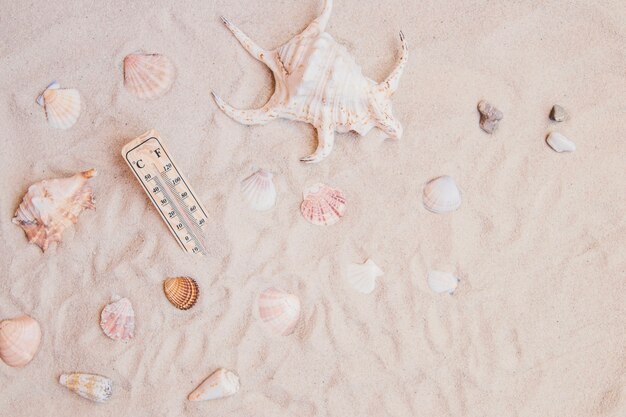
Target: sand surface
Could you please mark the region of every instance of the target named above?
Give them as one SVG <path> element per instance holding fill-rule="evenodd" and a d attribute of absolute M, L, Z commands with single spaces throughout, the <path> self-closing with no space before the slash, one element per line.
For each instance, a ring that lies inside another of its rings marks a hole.
<path fill-rule="evenodd" d="M 338 135 L 334 152 L 321 165 L 304 165 L 297 160 L 315 149 L 315 131 L 306 124 L 280 120 L 258 127 L 241 126 L 223 114 L 209 96 L 213 89 L 236 107 L 260 107 L 274 91 L 271 73 L 248 55 L 219 21 L 224 14 L 266 49 L 275 48 L 302 30 L 322 9 L 318 1 L 21 1 L 1 0 L 0 5 L 0 215 L 0 318 L 28 313 L 41 322 L 44 337 L 36 359 L 22 370 L 0 364 L 0 415 L 16 417 L 51 416 L 392 416 L 623 417 L 626 413 L 626 115 L 626 4 L 622 1 L 383 1 L 336 0 L 328 31 L 353 53 L 366 75 L 381 81 L 394 65 L 399 47 L 398 32 L 402 29 L 410 44 L 410 60 L 394 100 L 394 111 L 405 127 L 402 141 L 386 141 L 382 133 Z M 120 155 L 122 145 L 151 128 L 158 129 L 212 217 L 212 257 L 194 257 L 181 252 Z M 29 184 L 96 167 L 97 210 L 87 212 L 43 255 L 10 220 Z M 137 50 L 165 53 L 176 64 L 178 77 L 170 92 L 156 101 L 140 101 L 125 90 L 122 80 L 122 57 Z M 293 336 L 275 337 L 260 323 L 254 308 L 259 291 L 274 284 L 301 296 L 303 316 Z M 308 225 L 299 214 L 302 188 L 321 181 L 344 189 L 349 205 L 345 218 L 335 226 L 324 228 Z M 68 131 L 52 130 L 34 99 L 52 79 L 81 92 L 85 108 L 77 124 Z M 112 342 L 98 326 L 100 311 L 114 293 L 131 298 L 137 315 L 136 337 L 130 342 Z M 452 175 L 463 190 L 464 205 L 452 215 L 433 215 L 421 206 L 420 189 L 426 180 L 444 174 Z M 241 199 L 238 183 L 257 166 L 273 171 L 279 194 L 277 207 L 268 213 L 252 212 Z M 115 380 L 114 396 L 108 404 L 97 405 L 72 394 L 57 382 L 59 374 L 75 371 L 103 374 Z M 233 368 L 242 378 L 238 395 L 214 402 L 189 403 L 185 397 L 217 367 Z M 162 279 L 180 274 L 195 277 L 202 287 L 198 305 L 188 312 L 175 310 L 162 295 Z M 345 265 L 371 258 L 386 272 L 371 295 L 358 294 L 345 282 Z M 463 280 L 454 296 L 435 294 L 427 287 L 428 270 L 451 267 Z M 485 97 L 504 112 L 504 120 L 493 137 L 479 130 L 476 103 Z M 558 129 L 578 145 L 575 154 L 557 154 L 545 145 L 545 134 Z M 547 120 L 548 111 L 555 102 L 565 106 L 572 118 L 558 125 Z"/>

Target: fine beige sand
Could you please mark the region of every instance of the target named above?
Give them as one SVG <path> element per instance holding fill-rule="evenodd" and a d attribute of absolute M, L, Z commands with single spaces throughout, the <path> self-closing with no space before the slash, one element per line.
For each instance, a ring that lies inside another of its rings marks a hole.
<path fill-rule="evenodd" d="M 255 41 L 271 50 L 301 31 L 322 10 L 318 0 L 144 1 L 0 1 L 0 234 L 0 318 L 29 313 L 43 325 L 43 344 L 34 361 L 21 370 L 0 363 L 0 416 L 294 416 L 622 417 L 626 415 L 626 6 L 623 1 L 381 1 L 336 0 L 328 31 L 352 52 L 368 77 L 381 81 L 396 63 L 401 29 L 410 43 L 410 59 L 394 101 L 394 111 L 405 127 L 402 141 L 386 141 L 382 133 L 338 135 L 334 152 L 318 166 L 298 162 L 316 147 L 313 127 L 283 120 L 256 127 L 241 126 L 220 112 L 209 94 L 213 89 L 235 107 L 261 107 L 274 89 L 270 72 L 245 52 L 218 18 L 226 15 Z M 211 215 L 211 257 L 195 257 L 181 252 L 120 155 L 122 145 L 151 128 L 157 128 Z M 43 255 L 10 220 L 29 184 L 96 167 L 97 211 L 88 211 Z M 125 90 L 122 80 L 122 57 L 139 50 L 164 53 L 173 60 L 179 76 L 168 95 L 154 101 L 140 101 Z M 274 284 L 301 296 L 303 315 L 293 336 L 275 338 L 260 322 L 254 308 L 259 291 Z M 350 204 L 341 223 L 327 228 L 310 225 L 298 214 L 302 188 L 320 181 L 342 188 Z M 66 132 L 50 128 L 34 98 L 52 80 L 80 90 L 85 108 L 77 124 Z M 128 343 L 108 340 L 98 326 L 100 311 L 114 293 L 131 298 L 137 315 L 136 337 Z M 464 204 L 453 214 L 436 215 L 424 210 L 419 193 L 425 180 L 444 174 L 452 175 L 463 190 Z M 255 167 L 273 170 L 279 194 L 277 207 L 268 213 L 252 212 L 241 199 L 239 184 Z M 114 379 L 114 396 L 102 406 L 74 395 L 58 383 L 59 374 L 76 371 L 101 374 Z M 241 392 L 229 399 L 192 403 L 186 396 L 218 366 L 235 370 L 241 378 Z M 202 288 L 198 305 L 186 312 L 175 310 L 162 295 L 162 279 L 179 275 L 195 276 Z M 346 283 L 345 266 L 371 257 L 386 272 L 371 295 L 358 294 Z M 451 268 L 463 279 L 455 295 L 435 294 L 427 286 L 426 273 L 437 268 Z M 486 98 L 504 112 L 504 119 L 493 137 L 479 130 L 476 103 Z M 577 143 L 576 153 L 559 155 L 544 144 L 545 135 L 556 129 Z M 568 109 L 571 119 L 558 125 L 548 120 L 549 109 L 556 102 Z"/>

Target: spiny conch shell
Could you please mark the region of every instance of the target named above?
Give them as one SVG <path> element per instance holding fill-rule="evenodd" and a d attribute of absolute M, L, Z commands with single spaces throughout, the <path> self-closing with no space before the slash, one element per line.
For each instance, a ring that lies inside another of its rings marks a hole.
<path fill-rule="evenodd" d="M 331 14 L 333 0 L 325 0 L 322 13 L 303 32 L 275 50 L 265 50 L 259 46 L 227 19 L 221 18 L 225 25 L 248 52 L 272 71 L 275 81 L 275 92 L 267 103 L 260 109 L 248 110 L 235 109 L 213 94 L 218 107 L 234 120 L 247 125 L 264 124 L 279 117 L 309 123 L 317 129 L 318 143 L 316 151 L 300 160 L 309 164 L 319 162 L 329 155 L 333 147 L 336 132 L 342 133 L 353 131 L 365 136 L 375 126 L 391 138 L 398 139 L 402 136 L 402 126 L 392 113 L 391 97 L 397 89 L 408 58 L 408 48 L 404 35 L 400 32 L 401 49 L 398 63 L 383 82 L 377 83 L 362 74 L 362 70 L 348 50 L 325 31 Z"/>
<path fill-rule="evenodd" d="M 63 229 L 77 222 L 79 214 L 85 209 L 95 209 L 93 190 L 88 180 L 97 175 L 96 169 L 92 169 L 78 174 L 71 177 L 41 181 L 30 186 L 12 220 L 16 224 L 23 228 L 29 241 L 39 246 L 45 252 L 51 242 L 60 242 Z"/>
<path fill-rule="evenodd" d="M 559 153 L 568 152 L 574 152 L 576 149 L 574 142 L 573 142 L 563 135 L 557 132 L 553 132 L 548 135 L 546 140 L 547 144 L 554 150 Z"/>
<path fill-rule="evenodd" d="M 29 363 L 35 356 L 39 348 L 41 340 L 41 328 L 37 321 L 26 315 L 15 318 L 4 320 L 0 323 L 0 358 L 8 365 L 12 367 L 23 367 Z"/>
<path fill-rule="evenodd" d="M 61 89 L 58 83 L 54 81 L 46 88 L 42 94 L 38 96 L 37 103 L 45 109 L 47 120 L 52 127 L 62 129 L 67 129 L 73 126 L 77 121 L 81 111 L 81 99 L 78 90 L 74 89 Z"/>
<path fill-rule="evenodd" d="M 303 190 L 303 201 L 301 205 L 301 213 L 306 220 L 315 225 L 324 225 L 328 226 L 337 223 L 344 214 L 346 207 L 346 200 L 341 190 L 333 188 L 324 184 L 320 183 Z"/>
<path fill-rule="evenodd" d="M 105 335 L 114 340 L 128 340 L 134 337 L 135 318 L 135 314 L 130 301 L 126 298 L 121 298 L 119 300 L 109 304 L 102 310 L 100 325 Z"/>
<path fill-rule="evenodd" d="M 259 314 L 262 321 L 272 330 L 278 335 L 287 336 L 293 333 L 300 316 L 301 307 L 299 298 L 297 296 L 275 288 L 269 288 L 260 294 L 258 302 Z"/>
<path fill-rule="evenodd" d="M 175 77 L 175 70 L 173 65 L 169 59 L 163 55 L 157 54 L 144 54 L 138 53 L 127 55 L 124 59 L 124 82 L 126 89 L 141 99 L 154 99 L 163 95 L 170 89 Z"/>
<path fill-rule="evenodd" d="M 79 373 L 74 373 L 70 374 L 65 374 L 61 375 L 59 380 L 60 384 L 66 387 L 80 396 L 95 402 L 103 403 L 109 400 L 112 395 L 112 387 L 113 383 L 111 379 L 98 375 Z"/>
<path fill-rule="evenodd" d="M 460 279 L 453 274 L 449 272 L 445 272 L 433 270 L 428 273 L 428 285 L 434 292 L 439 293 L 446 293 L 453 294 L 457 287 Z"/>
<path fill-rule="evenodd" d="M 366 294 L 372 293 L 375 288 L 376 282 L 376 278 L 382 276 L 384 273 L 381 268 L 376 265 L 373 260 L 369 259 L 363 264 L 349 264 L 347 270 L 347 275 L 348 281 L 353 288 L 359 292 Z"/>
<path fill-rule="evenodd" d="M 206 379 L 188 396 L 188 400 L 193 401 L 201 401 L 218 399 L 234 395 L 238 392 L 240 387 L 239 378 L 235 373 L 224 368 L 220 368 L 214 372 Z"/>
<path fill-rule="evenodd" d="M 445 175 L 434 179 L 428 182 L 423 189 L 423 205 L 430 211 L 436 213 L 445 213 L 457 210 L 460 206 L 462 201 L 461 193 L 453 179 L 449 176 Z"/>
<path fill-rule="evenodd" d="M 194 306 L 197 300 L 199 293 L 199 287 L 195 280 L 189 277 L 178 277 L 174 278 L 169 278 L 164 281 L 163 287 L 166 297 L 172 305 L 181 310 L 187 310 Z"/>
<path fill-rule="evenodd" d="M 241 182 L 243 196 L 253 210 L 264 211 L 271 209 L 276 203 L 277 194 L 275 186 L 273 182 L 273 173 L 260 169 Z"/>

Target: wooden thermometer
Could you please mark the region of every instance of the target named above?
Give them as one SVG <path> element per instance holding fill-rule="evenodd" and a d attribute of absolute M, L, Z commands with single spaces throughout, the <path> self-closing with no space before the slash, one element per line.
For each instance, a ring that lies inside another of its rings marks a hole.
<path fill-rule="evenodd" d="M 155 130 L 151 130 L 128 143 L 122 148 L 122 155 L 141 184 L 143 188 L 178 242 L 182 249 L 190 253 L 207 255 L 204 243 L 204 230 L 208 222 L 207 212 L 197 198 L 197 194 L 193 190 L 164 145 L 163 141 Z"/>

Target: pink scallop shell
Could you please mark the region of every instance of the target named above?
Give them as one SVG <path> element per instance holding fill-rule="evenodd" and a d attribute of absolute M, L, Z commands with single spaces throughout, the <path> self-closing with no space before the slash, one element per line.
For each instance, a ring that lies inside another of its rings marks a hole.
<path fill-rule="evenodd" d="M 102 310 L 100 325 L 104 333 L 110 338 L 114 340 L 128 340 L 134 337 L 135 318 L 135 314 L 130 301 L 126 298 L 121 299 L 108 305 Z"/>
<path fill-rule="evenodd" d="M 301 212 L 304 218 L 311 223 L 317 225 L 331 225 L 337 223 L 344 214 L 346 207 L 346 200 L 342 191 L 320 183 L 306 189 L 303 194 L 303 201 L 301 205 Z"/>

